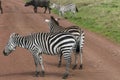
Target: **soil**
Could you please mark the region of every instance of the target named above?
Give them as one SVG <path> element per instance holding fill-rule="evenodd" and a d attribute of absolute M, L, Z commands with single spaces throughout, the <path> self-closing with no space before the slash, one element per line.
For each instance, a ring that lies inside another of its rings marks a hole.
<path fill-rule="evenodd" d="M 45 77 L 40 77 L 42 76 L 37 77 L 33 76 L 35 75 L 35 67 L 32 55 L 30 53 L 28 50 L 22 48 L 18 48 L 8 56 L 7 57 L 3 55 L 3 50 L 8 40 L 11 33 L 18 33 L 21 35 L 27 35 L 31 33 L 44 32 L 49 32 L 49 28 L 47 24 L 44 20 L 49 19 L 51 15 L 57 18 L 61 18 L 59 22 L 61 26 L 67 27 L 75 24 L 68 21 L 67 20 L 56 15 L 51 13 L 50 15 L 48 12 L 44 15 L 44 9 L 40 8 L 38 8 L 38 13 L 34 13 L 33 8 L 32 6 L 28 7 L 25 7 L 24 4 L 23 0 L 2 0 L 3 14 L 0 14 L 0 80 L 62 80 L 62 76 L 65 70 L 65 63 L 64 59 L 62 65 L 59 69 L 57 66 L 58 62 L 58 58 L 57 56 L 53 56 L 43 55 L 44 59 L 45 71 Z M 105 38 L 104 37 L 84 29 L 85 33 L 85 43 L 83 52 L 83 65 L 84 65 L 82 70 L 78 70 L 78 66 L 76 70 L 72 70 L 72 68 L 74 61 L 73 61 L 72 62 L 70 69 L 70 74 L 68 78 L 68 80 L 120 80 L 120 45 L 116 44 Z M 74 56 L 72 54 L 72 60 L 73 60 L 74 60 Z"/>

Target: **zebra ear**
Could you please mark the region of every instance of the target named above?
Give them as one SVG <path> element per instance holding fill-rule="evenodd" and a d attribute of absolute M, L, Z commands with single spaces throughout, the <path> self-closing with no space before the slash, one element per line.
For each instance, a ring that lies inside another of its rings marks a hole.
<path fill-rule="evenodd" d="M 52 16 L 51 15 L 51 20 L 58 21 L 59 19 L 60 18 L 55 18 Z"/>
<path fill-rule="evenodd" d="M 58 21 L 59 19 L 56 20 L 52 15 L 51 17 L 51 21 L 55 21 L 53 22 L 59 26 L 59 22 Z"/>
<path fill-rule="evenodd" d="M 54 17 L 52 16 L 49 17 L 52 19 L 54 19 Z"/>
<path fill-rule="evenodd" d="M 10 35 L 10 39 L 11 38 L 16 35 L 20 35 L 17 33 L 13 33 Z"/>
<path fill-rule="evenodd" d="M 59 18 L 55 18 L 56 21 L 59 21 L 61 19 Z"/>
<path fill-rule="evenodd" d="M 10 36 L 11 39 L 15 34 L 16 33 L 12 33 Z"/>
<path fill-rule="evenodd" d="M 46 19 L 45 18 L 45 22 L 50 22 L 50 20 Z"/>

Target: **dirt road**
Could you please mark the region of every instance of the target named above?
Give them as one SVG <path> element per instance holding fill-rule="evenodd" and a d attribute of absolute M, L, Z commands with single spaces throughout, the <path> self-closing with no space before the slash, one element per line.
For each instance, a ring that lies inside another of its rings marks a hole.
<path fill-rule="evenodd" d="M 59 17 L 53 14 L 43 14 L 43 9 L 42 11 L 40 7 L 38 10 L 38 12 L 36 15 L 33 11 L 32 7 L 24 7 L 24 3 L 22 1 L 24 0 L 1 0 L 3 1 L 2 4 L 4 12 L 2 15 L 0 13 L 0 80 L 62 80 L 62 76 L 65 70 L 65 60 L 61 68 L 57 68 L 58 58 L 57 56 L 50 56 L 44 55 L 45 75 L 45 77 L 34 77 L 34 74 L 35 68 L 32 56 L 27 50 L 22 48 L 18 48 L 7 57 L 4 56 L 2 52 L 6 43 L 8 40 L 10 34 L 14 32 L 22 35 L 26 35 L 31 33 L 42 32 L 48 32 L 49 30 L 47 23 L 46 23 L 43 21 L 51 15 L 52 15 L 56 17 Z M 87 30 L 85 30 L 86 36 L 84 50 L 83 61 L 84 66 L 83 70 L 79 70 L 79 69 L 74 70 L 70 69 L 70 75 L 68 78 L 68 80 L 120 80 L 120 46 L 102 37 Z M 60 25 L 67 26 L 74 25 L 63 18 L 61 21 L 60 19 Z"/>

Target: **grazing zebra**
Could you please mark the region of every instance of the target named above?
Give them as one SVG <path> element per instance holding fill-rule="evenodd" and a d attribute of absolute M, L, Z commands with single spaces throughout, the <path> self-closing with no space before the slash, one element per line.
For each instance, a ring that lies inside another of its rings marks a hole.
<path fill-rule="evenodd" d="M 54 3 L 52 3 L 51 8 L 53 9 L 54 8 L 58 10 L 60 9 L 60 5 L 58 5 Z"/>
<path fill-rule="evenodd" d="M 16 47 L 20 47 L 24 48 L 28 50 L 32 53 L 35 63 L 36 69 L 36 76 L 38 76 L 39 72 L 38 67 L 40 63 L 41 65 L 42 70 L 41 73 L 42 71 L 42 76 L 44 76 L 44 68 L 42 56 L 43 53 L 49 55 L 56 55 L 61 54 L 63 55 L 66 62 L 66 71 L 63 76 L 63 79 L 67 78 L 69 74 L 69 69 L 71 61 L 71 54 L 73 50 L 73 47 L 78 46 L 76 46 L 77 42 L 74 36 L 70 34 L 64 33 L 46 33 L 40 32 L 42 33 L 36 33 L 25 36 L 20 36 L 20 35 L 15 33 L 11 34 L 8 42 L 3 51 L 3 54 L 6 56 L 8 56 L 12 51 L 16 49 Z M 77 52 L 77 49 L 76 50 Z"/>
<path fill-rule="evenodd" d="M 73 16 L 77 11 L 78 13 L 78 9 L 75 4 L 67 4 L 69 5 L 61 6 L 60 5 L 59 14 L 59 15 L 63 16 L 65 12 L 71 11 L 69 12 L 73 13 Z"/>
<path fill-rule="evenodd" d="M 1 15 L 3 12 L 2 5 L 1 4 L 1 0 L 0 1 L 0 5 Z"/>
<path fill-rule="evenodd" d="M 79 47 L 80 49 L 80 54 L 79 52 L 80 57 L 81 65 L 80 63 L 80 68 L 78 69 L 82 69 L 83 68 L 82 59 L 83 48 L 84 40 L 84 36 L 85 38 L 84 33 L 78 26 L 72 26 L 65 28 L 59 25 L 58 21 L 56 20 L 55 19 L 52 15 L 49 21 L 48 19 L 44 20 L 49 23 L 48 24 L 50 29 L 51 34 L 53 31 L 53 33 L 58 32 L 67 32 L 72 34 L 77 38 L 75 39 L 80 38 L 78 39 L 79 41 L 78 46 L 81 46 Z M 78 53 L 76 53 L 75 56 L 75 63 L 73 67 L 74 70 L 77 66 L 78 60 L 77 62 L 78 58 Z M 61 65 L 62 55 L 60 55 L 59 63 L 58 66 L 60 66 Z M 79 36 L 80 36 L 80 37 L 79 38 Z"/>

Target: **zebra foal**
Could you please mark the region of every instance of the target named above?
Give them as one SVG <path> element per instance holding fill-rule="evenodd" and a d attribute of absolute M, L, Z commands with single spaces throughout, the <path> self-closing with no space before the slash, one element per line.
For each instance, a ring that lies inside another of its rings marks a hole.
<path fill-rule="evenodd" d="M 16 47 L 20 47 L 24 48 L 28 50 L 32 53 L 34 60 L 36 68 L 36 76 L 40 75 L 39 74 L 39 70 L 38 67 L 40 64 L 42 69 L 41 73 L 42 71 L 42 76 L 44 76 L 44 67 L 43 63 L 42 54 L 53 55 L 63 55 L 66 62 L 66 70 L 63 76 L 63 79 L 67 78 L 69 74 L 69 69 L 71 61 L 71 54 L 73 50 L 74 47 L 76 46 L 77 42 L 73 35 L 65 33 L 44 33 L 40 32 L 42 33 L 36 33 L 25 36 L 21 36 L 21 35 L 15 33 L 11 34 L 8 42 L 3 51 L 3 54 L 6 56 L 8 56 L 12 51 L 16 49 Z"/>
<path fill-rule="evenodd" d="M 66 28 L 59 25 L 59 22 L 56 20 L 55 19 L 52 15 L 50 18 L 50 20 L 46 19 L 45 22 L 47 22 L 49 26 L 50 30 L 51 33 L 60 32 L 66 32 L 71 34 L 75 36 L 75 37 L 78 41 L 79 43 L 76 45 L 80 48 L 79 49 L 77 49 L 81 51 L 77 51 L 80 53 L 75 53 L 75 63 L 73 67 L 74 70 L 77 66 L 78 60 L 78 55 L 80 55 L 80 59 L 81 63 L 80 64 L 80 68 L 78 69 L 82 69 L 83 68 L 82 59 L 83 49 L 85 34 L 84 36 L 84 31 L 82 30 L 77 26 L 70 26 Z M 62 59 L 62 55 L 60 55 L 59 63 L 58 66 L 62 65 L 61 64 Z"/>

